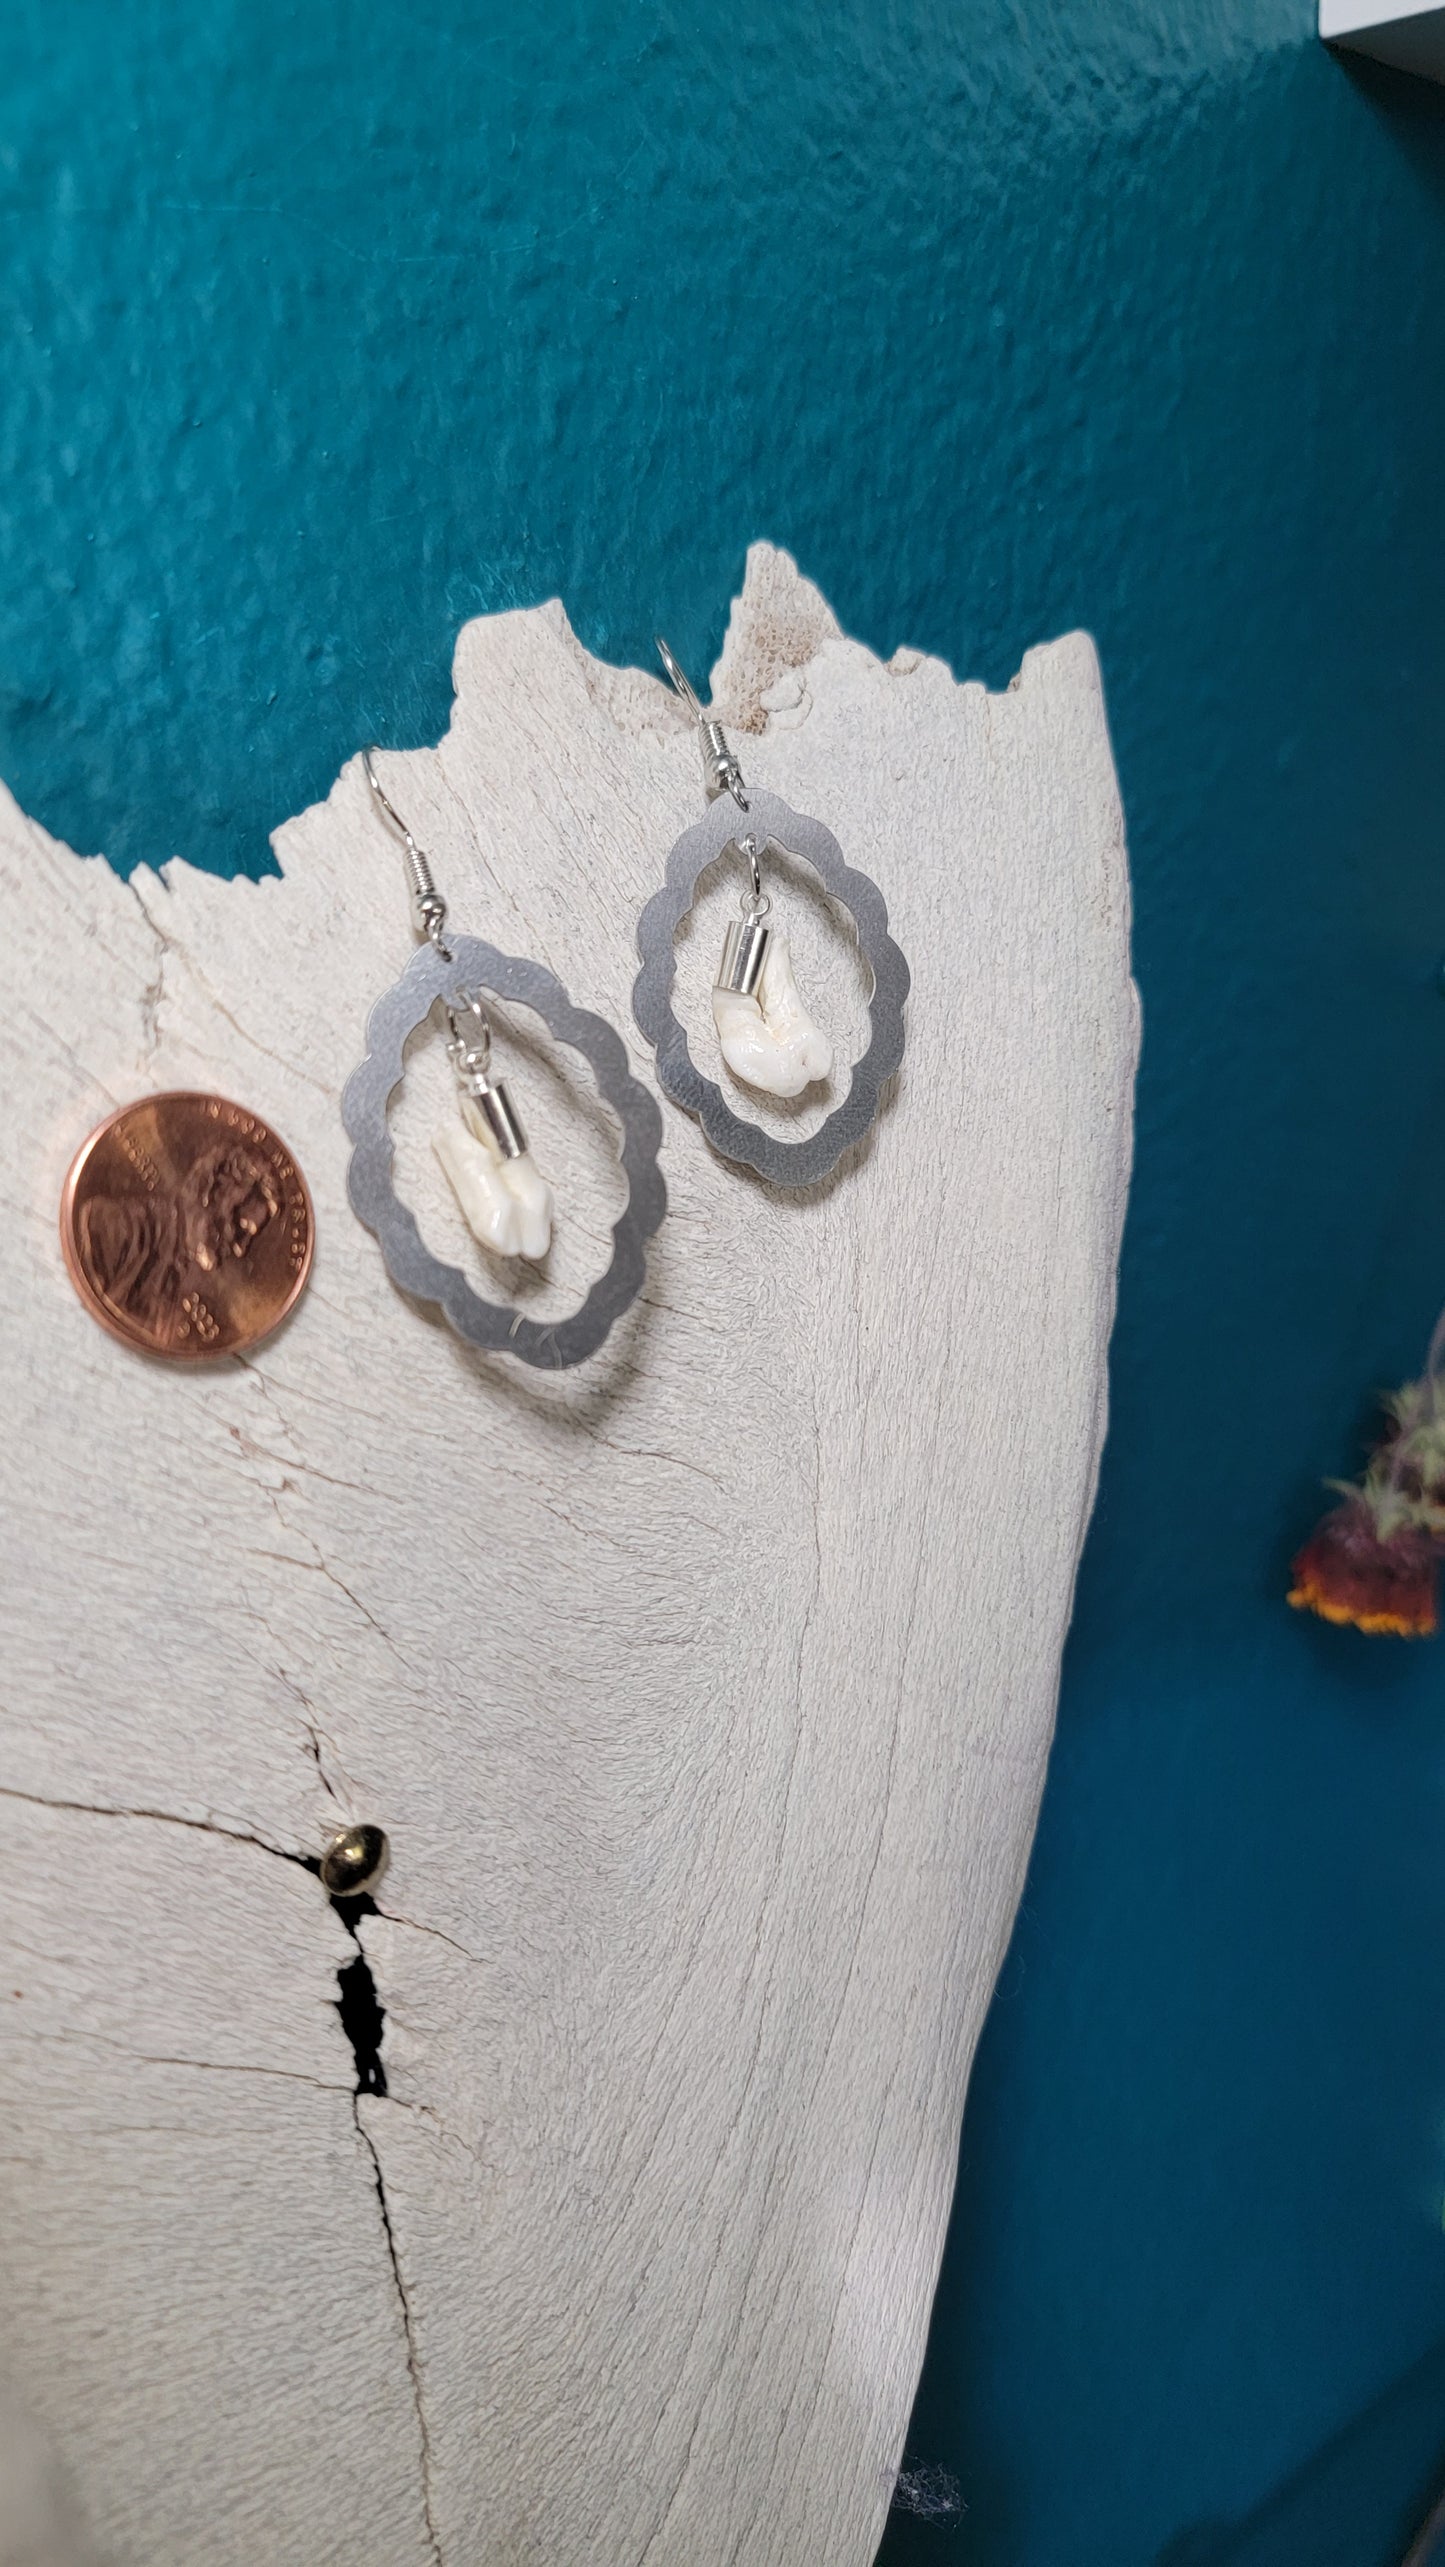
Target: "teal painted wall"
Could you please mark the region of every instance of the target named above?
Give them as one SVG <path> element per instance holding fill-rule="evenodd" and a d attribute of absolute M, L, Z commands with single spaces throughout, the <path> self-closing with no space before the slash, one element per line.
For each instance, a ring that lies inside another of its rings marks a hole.
<path fill-rule="evenodd" d="M 1353 1466 L 1368 1387 L 1414 1365 L 1445 1287 L 1442 718 L 1445 695 L 1445 93 L 1343 67 L 1314 44 L 1308 1 L 743 0 L 716 16 L 694 1 L 14 0 L 0 25 L 0 201 L 9 333 L 0 394 L 0 769 L 29 811 L 84 850 L 256 869 L 269 828 L 318 792 L 362 738 L 412 744 L 445 726 L 451 641 L 464 616 L 560 592 L 593 649 L 642 661 L 658 621 L 704 666 L 753 535 L 790 545 L 852 630 L 884 651 L 908 641 L 1001 685 L 1030 642 L 1082 622 L 1100 639 L 1131 836 L 1147 1034 L 1106 1470 L 1066 1673 L 1060 1735 L 1024 1911 L 979 2063 L 915 2448 L 958 2474 L 970 2510 L 957 2530 L 897 2522 L 884 2556 L 994 2567 L 1386 2567 L 1445 2436 L 1445 1654 L 1306 1628 L 1279 1600 L 1321 1474 Z"/>

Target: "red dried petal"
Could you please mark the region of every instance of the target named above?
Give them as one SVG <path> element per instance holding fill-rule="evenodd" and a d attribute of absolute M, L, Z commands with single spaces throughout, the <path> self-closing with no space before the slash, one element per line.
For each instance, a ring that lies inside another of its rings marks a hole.
<path fill-rule="evenodd" d="M 1426 1637 L 1437 1628 L 1436 1597 L 1439 1549 L 1429 1531 L 1406 1525 L 1382 1539 L 1365 1499 L 1350 1498 L 1323 1518 L 1294 1561 L 1289 1603 L 1337 1624 L 1352 1624 L 1366 1632 Z"/>

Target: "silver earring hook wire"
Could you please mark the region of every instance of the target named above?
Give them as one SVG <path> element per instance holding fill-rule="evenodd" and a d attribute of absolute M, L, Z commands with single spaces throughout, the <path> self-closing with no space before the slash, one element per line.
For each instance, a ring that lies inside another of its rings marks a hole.
<path fill-rule="evenodd" d="M 654 638 L 667 675 L 675 690 L 700 724 L 706 720 L 703 708 L 692 685 L 665 639 L 659 635 Z"/>
<path fill-rule="evenodd" d="M 664 637 L 655 636 L 657 648 L 670 682 L 698 723 L 700 730 L 706 789 L 710 800 L 729 792 L 744 813 L 749 808 L 740 767 L 730 747 L 721 724 L 705 711 L 694 689 Z"/>
<path fill-rule="evenodd" d="M 369 748 L 361 751 L 363 768 L 368 784 L 388 823 L 404 843 L 411 886 L 413 911 L 419 930 L 426 935 L 445 961 L 452 959 L 442 935 L 448 906 L 436 886 L 429 859 L 390 800 L 375 773 Z"/>

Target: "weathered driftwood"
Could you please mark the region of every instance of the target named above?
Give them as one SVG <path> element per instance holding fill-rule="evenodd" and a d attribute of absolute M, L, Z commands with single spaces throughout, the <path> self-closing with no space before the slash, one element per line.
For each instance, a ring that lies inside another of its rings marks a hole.
<path fill-rule="evenodd" d="M 755 550 L 716 683 L 749 773 L 827 823 L 882 886 L 915 975 L 904 1073 L 870 1145 L 826 1190 L 785 1200 L 721 1164 L 669 1107 L 664 1162 L 672 1199 L 643 1300 L 594 1364 L 558 1380 L 475 1357 L 398 1297 L 346 1204 L 338 1098 L 372 1001 L 411 950 L 402 868 L 351 762 L 328 798 L 277 833 L 281 878 L 227 885 L 178 863 L 124 883 L 3 808 L 5 1476 L 4 2343 L 11 2385 L 60 2453 L 114 2567 L 447 2562 L 447 2567 L 865 2567 L 880 2537 L 926 2335 L 970 2059 L 1017 1900 L 1044 1769 L 1072 1584 L 1099 1454 L 1136 1039 L 1121 821 L 1093 648 L 1078 635 L 1033 652 L 1003 697 L 910 652 L 885 665 L 848 640 L 784 555 Z M 457 924 L 544 959 L 649 1062 L 628 1013 L 634 917 L 701 794 L 694 735 L 659 682 L 592 662 L 555 605 L 466 627 L 448 738 L 381 767 L 433 856 Z M 95 1328 L 66 1284 L 54 1227 L 63 1172 L 82 1134 L 116 1101 L 185 1084 L 234 1093 L 277 1125 L 312 1180 L 320 1234 L 313 1284 L 292 1324 L 251 1358 L 186 1372 L 130 1355 Z M 613 1195 L 599 1118 L 518 1028 L 510 1072 L 561 1208 L 554 1307 L 598 1258 Z M 384 2011 L 385 2096 L 364 2094 L 334 1998 L 356 1944 L 297 1859 L 351 1814 L 386 1825 L 395 1860 L 360 1938 Z M 777 884 L 807 1002 L 849 1054 L 864 1019 L 856 969 L 816 897 Z M 438 1241 L 462 1235 L 426 1140 L 446 1074 L 427 1045 L 395 1110 L 399 1173 Z M 722 884 L 682 949 L 681 998 L 704 1040 Z"/>

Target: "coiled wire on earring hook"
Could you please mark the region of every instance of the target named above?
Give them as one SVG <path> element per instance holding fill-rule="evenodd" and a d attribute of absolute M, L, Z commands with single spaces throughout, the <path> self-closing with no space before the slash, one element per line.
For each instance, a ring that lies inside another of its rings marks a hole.
<path fill-rule="evenodd" d="M 425 934 L 445 961 L 452 958 L 442 936 L 448 905 L 437 889 L 429 859 L 389 799 L 373 768 L 370 750 L 362 750 L 362 762 L 368 784 L 392 828 L 403 842 L 410 880 L 413 912 L 418 929 Z"/>
<path fill-rule="evenodd" d="M 721 723 L 706 712 L 666 640 L 657 635 L 656 645 L 672 686 L 698 722 L 708 797 L 713 800 L 726 791 L 745 813 L 749 808 L 739 763 L 731 750 Z"/>

